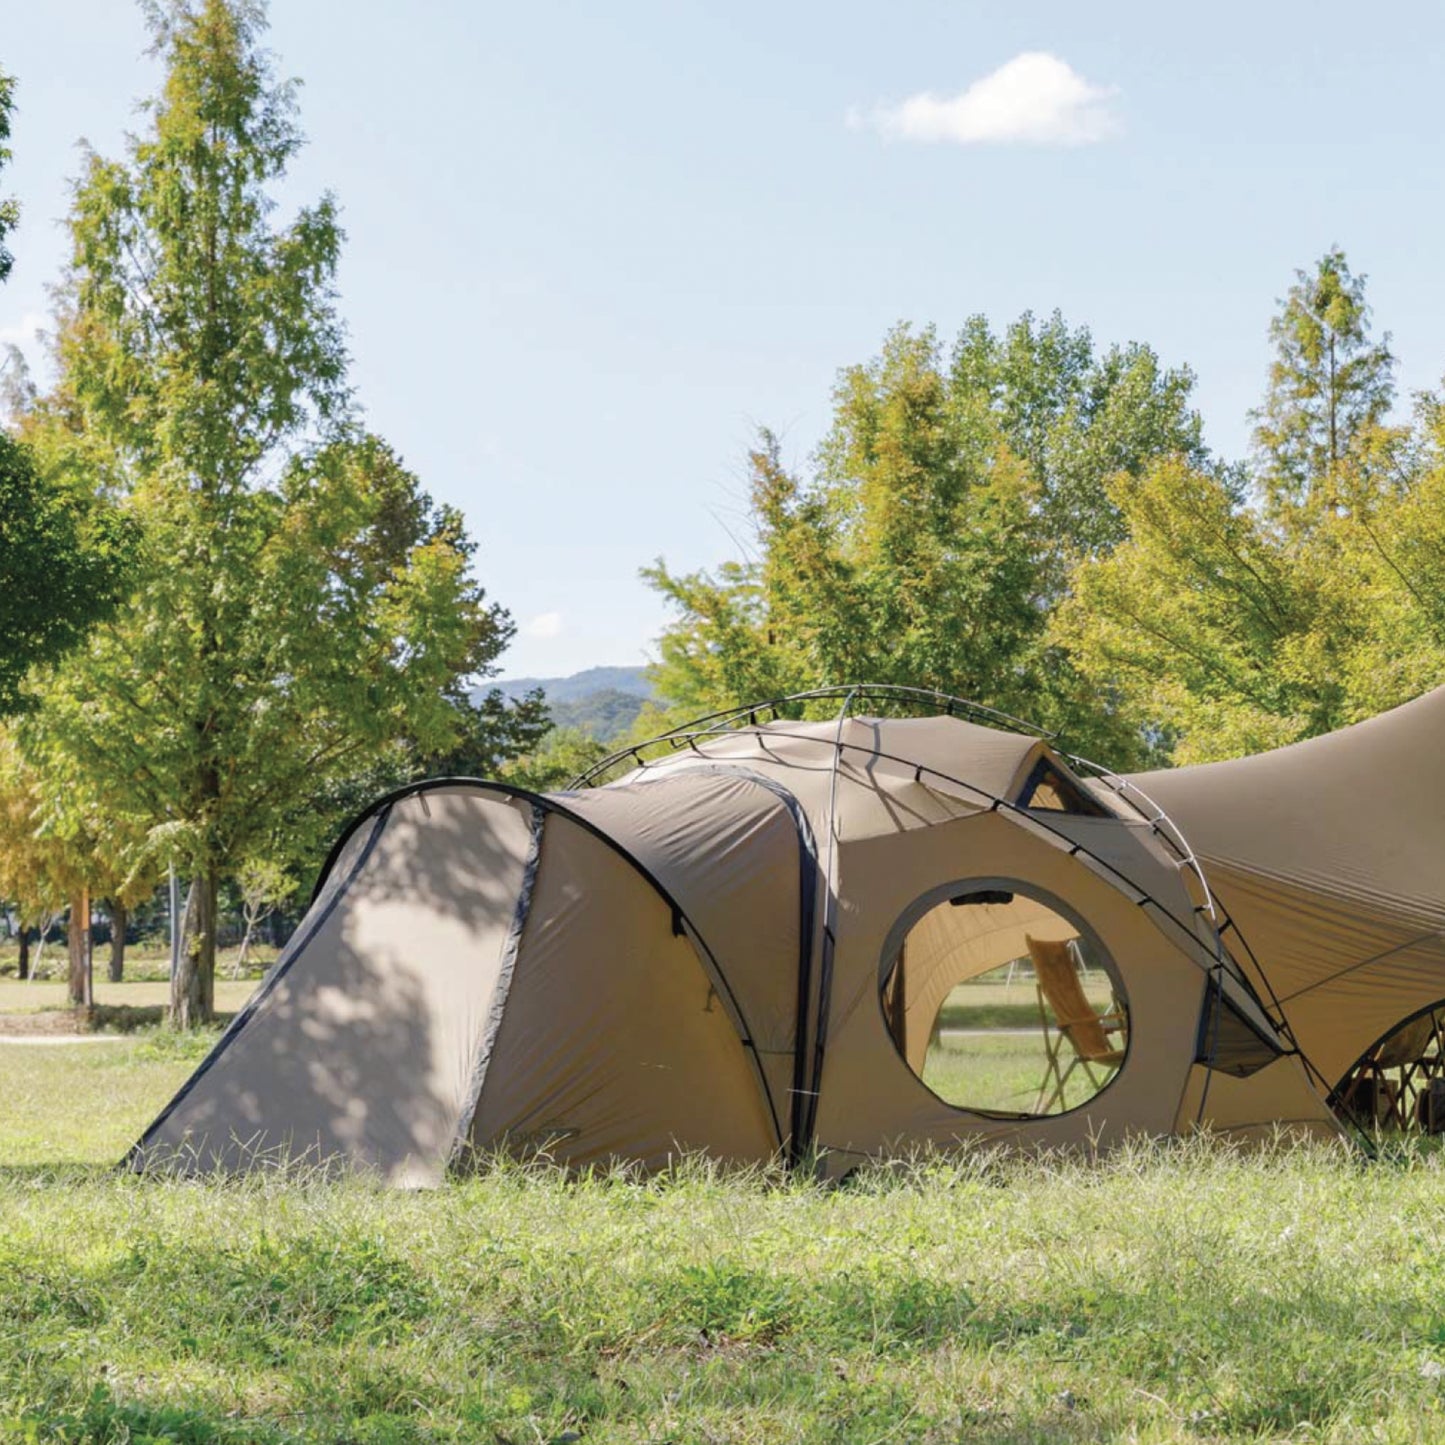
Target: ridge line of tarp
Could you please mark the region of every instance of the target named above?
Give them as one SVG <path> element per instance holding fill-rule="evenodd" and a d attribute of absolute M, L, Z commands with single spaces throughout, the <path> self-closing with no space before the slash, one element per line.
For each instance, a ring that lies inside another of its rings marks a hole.
<path fill-rule="evenodd" d="M 747 1020 L 714 953 L 684 909 L 651 870 L 610 834 L 554 796 L 491 780 L 451 774 L 404 785 L 383 796 L 358 815 L 331 851 L 325 866 L 329 870 L 348 840 L 374 811 L 390 807 L 409 797 L 435 791 L 467 788 L 482 792 L 501 794 L 530 804 L 533 808 L 562 816 L 608 847 L 638 872 L 685 926 L 706 975 L 710 978 L 735 1020 L 743 1024 L 739 1041 L 751 1058 L 757 1084 L 772 1121 L 776 1144 L 782 1145 L 782 1132 Z"/>
<path fill-rule="evenodd" d="M 116 1168 L 127 1169 L 153 1134 L 167 1121 L 196 1085 L 240 1034 L 322 928 L 369 859 L 389 819 L 390 804 L 378 805 L 371 833 L 347 876 L 337 887 L 325 906 L 311 923 L 293 934 L 263 983 L 252 995 L 196 1069 L 128 1151 Z M 339 847 L 332 851 L 312 900 L 312 907 L 323 892 L 322 881 L 329 881 L 330 871 L 340 851 Z M 367 814 L 348 830 L 343 841 L 349 841 Z"/>
<path fill-rule="evenodd" d="M 1285 1001 L 1295 1000 L 1361 969 L 1384 961 L 1395 955 L 1412 949 L 1427 941 L 1440 940 L 1442 935 L 1439 929 L 1409 939 L 1352 964 L 1346 966 L 1316 981 L 1285 996 Z"/>
<path fill-rule="evenodd" d="M 479 1039 L 474 1050 L 471 1077 L 458 1118 L 446 1164 L 451 1169 L 466 1148 L 509 997 L 522 934 L 529 916 L 538 874 L 547 814 L 543 809 L 529 805 L 531 814 L 529 846 L 508 933 L 503 945 L 497 981 Z"/>

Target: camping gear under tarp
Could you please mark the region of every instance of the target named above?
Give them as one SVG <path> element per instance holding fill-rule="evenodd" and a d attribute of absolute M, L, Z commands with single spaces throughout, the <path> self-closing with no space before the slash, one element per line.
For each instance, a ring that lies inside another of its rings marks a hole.
<path fill-rule="evenodd" d="M 830 721 L 790 721 L 788 705 L 765 705 L 678 731 L 624 777 L 547 796 L 465 778 L 427 781 L 382 799 L 353 824 L 330 858 L 312 905 L 265 984 L 132 1151 L 129 1166 L 235 1171 L 282 1159 L 340 1163 L 400 1184 L 426 1184 L 490 1151 L 539 1152 L 570 1166 L 629 1161 L 654 1169 L 690 1150 L 737 1162 L 821 1160 L 826 1173 L 922 1146 L 984 1140 L 1025 1148 L 1094 1145 L 1200 1127 L 1245 1133 L 1285 1123 L 1327 1135 L 1339 1130 L 1316 1079 L 1262 1001 L 1260 986 L 1213 927 L 1200 877 L 1179 842 L 1118 795 L 1080 780 L 1046 742 L 969 705 L 928 695 L 944 716 L 888 718 L 861 715 L 872 701 L 918 700 L 903 689 L 848 688 Z M 1028 957 L 1028 938 L 1070 939 L 1106 972 L 1128 1023 L 1099 1091 L 1084 1104 L 1045 1114 L 954 1107 L 924 1082 L 922 1061 L 941 1002 L 954 987 Z"/>

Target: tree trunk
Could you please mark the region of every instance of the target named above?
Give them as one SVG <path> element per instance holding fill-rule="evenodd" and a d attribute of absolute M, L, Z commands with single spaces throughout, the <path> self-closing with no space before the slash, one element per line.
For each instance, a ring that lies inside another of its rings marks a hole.
<path fill-rule="evenodd" d="M 243 904 L 244 929 L 237 956 L 232 968 L 231 975 L 232 979 L 239 979 L 242 975 L 247 959 L 253 931 L 255 927 L 256 920 L 253 912 Z"/>
<path fill-rule="evenodd" d="M 37 931 L 38 937 L 32 967 L 32 976 L 38 975 L 44 952 L 47 933 L 54 920 L 53 915 L 43 914 Z"/>
<path fill-rule="evenodd" d="M 108 907 L 111 923 L 111 939 L 108 972 L 108 980 L 113 983 L 121 982 L 123 977 L 128 911 L 125 905 L 115 900 L 111 900 Z"/>
<path fill-rule="evenodd" d="M 30 976 L 30 951 L 29 928 L 23 925 L 19 929 L 18 940 L 19 950 L 17 972 L 17 979 L 26 981 Z"/>
<path fill-rule="evenodd" d="M 214 978 L 216 943 L 216 908 L 218 889 L 218 874 L 212 866 L 196 878 L 189 891 L 182 921 L 181 953 L 178 967 L 171 983 L 169 1021 L 174 1029 L 191 1029 L 211 1021 L 214 1015 Z"/>
<path fill-rule="evenodd" d="M 82 889 L 72 896 L 68 929 L 68 998 L 73 1007 L 90 1007 L 93 1002 L 93 987 L 91 967 L 89 890 Z"/>

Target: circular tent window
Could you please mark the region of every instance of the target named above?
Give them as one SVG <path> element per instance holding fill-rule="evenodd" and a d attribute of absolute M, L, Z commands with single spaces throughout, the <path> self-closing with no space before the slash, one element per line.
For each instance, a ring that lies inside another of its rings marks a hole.
<path fill-rule="evenodd" d="M 1124 1061 L 1129 1039 L 1127 1000 L 1118 972 L 1095 935 L 1058 902 L 1011 880 L 986 880 L 937 890 L 914 905 L 896 927 L 883 963 L 881 1001 L 884 1018 L 895 1046 L 914 1074 L 937 1096 L 954 1107 L 1013 1116 L 1045 1116 L 1080 1107 L 1108 1085 Z"/>

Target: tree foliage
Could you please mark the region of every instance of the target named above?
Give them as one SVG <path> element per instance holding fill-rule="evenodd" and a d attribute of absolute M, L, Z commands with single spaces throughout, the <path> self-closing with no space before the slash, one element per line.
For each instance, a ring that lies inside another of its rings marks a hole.
<path fill-rule="evenodd" d="M 118 615 L 48 679 L 28 737 L 47 772 L 141 835 L 138 860 L 172 858 L 198 878 L 198 905 L 172 1002 L 176 1021 L 189 1024 L 210 1014 L 218 882 L 226 870 L 311 848 L 331 821 L 316 804 L 375 772 L 405 772 L 484 730 L 461 680 L 487 671 L 513 630 L 506 612 L 486 599 L 470 568 L 474 549 L 455 510 L 435 506 L 394 450 L 355 422 L 333 283 L 342 237 L 330 196 L 277 225 L 274 192 L 301 143 L 293 85 L 278 81 L 261 43 L 265 11 L 248 0 L 181 0 L 150 11 L 155 47 L 165 66 L 164 84 L 122 160 L 88 156 L 69 220 L 73 252 L 57 332 L 60 381 L 36 408 L 30 428 L 50 468 L 96 475 L 141 529 L 135 587 Z"/>
<path fill-rule="evenodd" d="M 1264 404 L 1255 414 L 1255 440 L 1260 463 L 1259 479 L 1270 509 L 1278 512 L 1287 506 L 1301 507 L 1320 495 L 1328 506 L 1337 503 L 1334 491 L 1338 473 L 1360 438 L 1382 424 L 1394 400 L 1393 363 L 1388 334 L 1378 343 L 1370 336 L 1370 310 L 1365 299 L 1365 277 L 1353 275 L 1343 252 L 1336 247 L 1321 258 L 1312 272 L 1299 271 L 1268 330 L 1275 349 Z"/>
<path fill-rule="evenodd" d="M 133 526 L 112 505 L 65 478 L 43 475 L 30 448 L 0 428 L 0 639 L 0 717 L 22 711 L 30 702 L 24 684 L 35 666 L 56 660 L 79 645 L 97 622 L 111 613 L 126 589 L 135 539 Z"/>
<path fill-rule="evenodd" d="M 29 449 L 0 427 L 0 655 L 0 718 L 25 707 L 24 681 L 34 665 L 56 659 L 78 644 L 93 624 L 113 608 L 123 589 L 131 534 L 123 519 L 97 495 L 87 478 L 43 475 Z M 0 71 L 0 173 L 12 157 L 8 143 L 13 102 L 13 79 Z M 10 275 L 13 259 L 4 241 L 18 219 L 18 202 L 0 196 L 0 283 Z M 14 356 L 4 364 L 7 370 L 21 364 Z"/>
<path fill-rule="evenodd" d="M 1302 271 L 1269 329 L 1277 349 L 1258 432 L 1258 467 L 1253 477 L 1171 460 L 1154 466 L 1137 486 L 1112 485 L 1128 537 L 1112 554 L 1081 560 L 1050 632 L 1084 674 L 1116 690 L 1120 708 L 1142 728 L 1173 739 L 1179 762 L 1210 760 L 1278 746 L 1372 716 L 1445 680 L 1445 431 L 1438 406 L 1422 403 L 1414 429 L 1386 425 L 1393 363 L 1385 346 L 1370 342 L 1363 279 L 1353 276 L 1342 253 L 1332 250 L 1310 275 Z"/>
<path fill-rule="evenodd" d="M 1027 315 L 1000 337 L 976 317 L 946 359 L 934 332 L 896 328 L 875 360 L 843 371 L 835 390 L 833 421 L 806 480 L 786 470 L 775 438 L 765 432 L 750 459 L 755 559 L 725 564 L 716 574 L 675 575 L 661 562 L 644 574 L 680 614 L 659 640 L 658 690 L 676 709 L 702 711 L 837 681 L 899 682 L 958 694 L 1068 730 L 1073 742 L 1123 761 L 1142 755 L 1137 734 L 1114 724 L 1106 695 L 1077 673 L 1044 636 L 1048 611 L 1063 585 L 1069 558 L 1105 552 L 1122 536 L 1120 504 L 1105 479 L 1136 474 L 1155 456 L 1200 453 L 1198 417 L 1188 408 L 1189 374 L 1164 371 L 1147 347 L 1116 348 L 1097 358 L 1088 331 L 1070 329 L 1057 315 L 1041 326 Z"/>
<path fill-rule="evenodd" d="M 0 174 L 13 158 L 9 143 L 14 105 L 14 78 L 0 70 Z M 0 283 L 9 276 L 13 263 L 13 257 L 6 244 L 7 236 L 17 223 L 19 216 L 18 201 L 0 194 Z"/>

